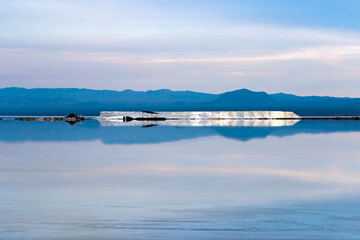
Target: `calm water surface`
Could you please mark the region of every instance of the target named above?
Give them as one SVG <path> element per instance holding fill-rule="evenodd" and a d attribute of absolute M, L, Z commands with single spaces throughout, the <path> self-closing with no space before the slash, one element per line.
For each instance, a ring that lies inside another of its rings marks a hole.
<path fill-rule="evenodd" d="M 0 124 L 0 239 L 360 239 L 360 121 L 301 121 L 292 126 L 280 127 L 174 127 L 158 126 L 146 128 L 140 127 L 101 127 L 98 121 L 88 121 L 72 126 L 63 122 L 25 122 L 2 120 Z"/>

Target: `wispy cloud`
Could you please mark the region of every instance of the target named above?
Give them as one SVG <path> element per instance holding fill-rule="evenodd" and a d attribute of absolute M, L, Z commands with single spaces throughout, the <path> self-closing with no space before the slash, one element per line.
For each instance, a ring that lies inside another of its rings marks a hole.
<path fill-rule="evenodd" d="M 351 46 L 325 46 L 314 48 L 305 48 L 293 51 L 287 52 L 268 55 L 249 56 L 239 57 L 217 57 L 195 58 L 176 58 L 160 59 L 156 59 L 149 62 L 160 63 L 175 63 L 179 62 L 200 63 L 202 62 L 207 63 L 230 63 L 253 62 L 282 61 L 301 60 L 309 60 L 330 61 L 337 60 L 356 59 L 360 58 L 360 45 L 353 45 Z"/>

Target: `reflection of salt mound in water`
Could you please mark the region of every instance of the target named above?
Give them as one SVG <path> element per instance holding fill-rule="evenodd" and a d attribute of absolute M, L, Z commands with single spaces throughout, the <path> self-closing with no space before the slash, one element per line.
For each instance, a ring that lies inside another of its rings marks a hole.
<path fill-rule="evenodd" d="M 291 126 L 300 121 L 299 119 L 287 120 L 244 120 L 180 120 L 158 121 L 137 121 L 125 122 L 121 120 L 107 120 L 99 119 L 101 126 L 151 126 L 155 125 L 166 126 L 209 126 L 217 127 L 226 126 L 232 126 L 255 127 L 272 127 Z"/>

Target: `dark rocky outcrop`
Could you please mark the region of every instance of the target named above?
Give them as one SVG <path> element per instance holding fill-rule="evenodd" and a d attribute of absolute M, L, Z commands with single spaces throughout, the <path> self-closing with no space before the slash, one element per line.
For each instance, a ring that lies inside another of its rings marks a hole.
<path fill-rule="evenodd" d="M 75 115 L 77 114 L 72 113 L 64 117 L 21 117 L 15 118 L 15 120 L 22 121 L 45 121 L 50 122 L 61 121 L 65 121 L 73 125 L 74 124 L 79 121 L 84 120 L 84 117 L 80 116 Z"/>

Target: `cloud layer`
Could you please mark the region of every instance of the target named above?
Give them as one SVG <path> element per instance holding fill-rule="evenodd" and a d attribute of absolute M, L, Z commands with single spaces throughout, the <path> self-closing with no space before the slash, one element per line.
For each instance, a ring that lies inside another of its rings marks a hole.
<path fill-rule="evenodd" d="M 360 33 L 350 24 L 343 20 L 341 26 L 333 19 L 321 19 L 319 26 L 309 26 L 306 19 L 297 18 L 284 25 L 278 20 L 264 22 L 263 18 L 274 13 L 267 8 L 245 1 L 242 5 L 231 1 L 221 5 L 219 1 L 212 1 L 207 5 L 200 0 L 197 4 L 186 1 L 174 3 L 169 1 L 106 1 L 102 3 L 95 1 L 50 1 L 12 1 L 0 3 L 1 28 L 5 30 L 0 34 L 0 87 L 14 86 L 35 87 L 82 87 L 100 89 L 124 89 L 131 88 L 137 90 L 168 88 L 176 90 L 193 90 L 218 93 L 239 88 L 247 88 L 272 92 L 289 92 L 306 95 L 314 94 L 358 97 L 360 70 L 359 66 L 360 54 Z M 345 8 L 342 12 L 330 7 L 335 2 L 329 1 L 328 11 L 353 17 L 350 10 Z M 262 17 L 256 18 L 255 6 L 263 13 Z M 246 12 L 246 18 L 239 18 L 234 9 L 240 14 Z M 277 5 L 279 15 L 283 6 Z M 316 12 L 318 7 L 314 6 L 312 10 Z"/>

